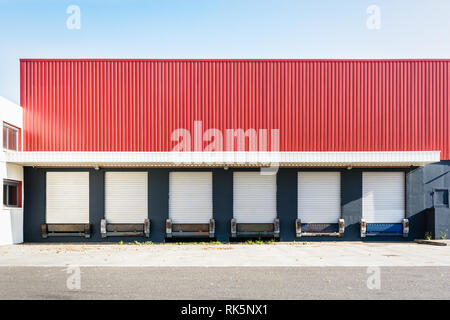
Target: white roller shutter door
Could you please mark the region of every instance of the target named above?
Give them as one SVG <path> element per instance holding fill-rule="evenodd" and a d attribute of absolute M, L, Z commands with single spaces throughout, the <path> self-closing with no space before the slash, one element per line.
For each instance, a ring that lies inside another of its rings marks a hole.
<path fill-rule="evenodd" d="M 148 216 L 148 172 L 105 172 L 105 218 L 108 223 L 144 223 L 144 221 Z"/>
<path fill-rule="evenodd" d="M 341 216 L 341 209 L 340 172 L 298 172 L 298 218 L 301 219 L 302 223 L 337 223 Z"/>
<path fill-rule="evenodd" d="M 89 223 L 89 172 L 46 172 L 46 223 L 52 224 L 85 224 Z"/>
<path fill-rule="evenodd" d="M 276 202 L 277 187 L 276 186 L 276 175 L 263 175 L 259 172 L 234 172 L 233 183 L 233 215 L 237 223 L 273 223 L 275 218 L 277 217 Z"/>
<path fill-rule="evenodd" d="M 405 179 L 404 172 L 363 172 L 363 219 L 365 219 L 367 223 L 401 223 L 403 218 L 405 217 Z"/>
<path fill-rule="evenodd" d="M 178 223 L 182 224 L 195 223 L 201 224 L 208 223 L 213 216 L 212 189 L 212 172 L 170 172 L 169 179 L 169 216 L 173 223 L 177 224 Z"/>

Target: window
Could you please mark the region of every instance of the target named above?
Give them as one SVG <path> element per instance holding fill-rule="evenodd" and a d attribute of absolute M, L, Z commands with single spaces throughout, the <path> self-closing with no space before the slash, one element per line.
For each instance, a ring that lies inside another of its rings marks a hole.
<path fill-rule="evenodd" d="M 20 195 L 19 193 L 21 188 L 20 187 L 20 183 L 15 181 L 4 180 L 3 185 L 3 204 L 7 206 L 18 207 L 20 206 Z"/>
<path fill-rule="evenodd" d="M 434 207 L 448 207 L 449 203 L 448 194 L 448 190 L 446 189 L 435 189 L 432 194 L 433 198 Z"/>
<path fill-rule="evenodd" d="M 3 124 L 3 148 L 5 149 L 14 150 L 18 150 L 18 129 L 14 127 L 10 126 L 6 124 Z"/>

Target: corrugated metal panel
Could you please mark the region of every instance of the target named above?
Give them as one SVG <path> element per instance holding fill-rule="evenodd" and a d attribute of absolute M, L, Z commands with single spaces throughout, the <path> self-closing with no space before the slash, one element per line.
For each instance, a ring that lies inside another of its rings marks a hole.
<path fill-rule="evenodd" d="M 144 223 L 144 221 L 148 216 L 148 172 L 105 172 L 105 218 L 108 223 Z"/>
<path fill-rule="evenodd" d="M 234 172 L 233 177 L 233 217 L 236 219 L 237 223 L 273 223 L 275 218 L 277 217 L 276 202 L 277 187 L 276 184 L 276 175 L 263 175 L 259 172 Z"/>
<path fill-rule="evenodd" d="M 212 172 L 170 172 L 169 177 L 169 216 L 172 220 L 173 223 L 209 223 L 209 221 L 213 216 L 212 191 Z"/>
<path fill-rule="evenodd" d="M 401 223 L 405 216 L 405 177 L 404 172 L 363 172 L 363 211 L 362 215 L 367 223 Z"/>
<path fill-rule="evenodd" d="M 224 132 L 228 128 L 280 129 L 280 151 L 397 151 L 442 150 L 441 159 L 450 159 L 449 138 L 449 60 L 194 60 L 21 60 L 21 104 L 24 108 L 24 151 L 171 151 L 175 144 L 169 139 L 176 128 L 185 128 L 193 132 L 194 120 L 203 120 L 203 129 L 217 128 Z"/>
<path fill-rule="evenodd" d="M 89 223 L 89 172 L 80 172 L 46 172 L 46 223 L 78 223 L 82 224 Z"/>
<path fill-rule="evenodd" d="M 299 217 L 303 223 L 337 223 L 341 216 L 341 189 L 340 172 L 298 172 L 298 219 Z"/>

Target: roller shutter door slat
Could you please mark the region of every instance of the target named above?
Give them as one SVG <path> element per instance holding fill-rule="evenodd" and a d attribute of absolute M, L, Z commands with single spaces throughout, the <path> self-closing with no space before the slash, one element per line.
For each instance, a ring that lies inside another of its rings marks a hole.
<path fill-rule="evenodd" d="M 46 172 L 46 223 L 65 224 L 82 224 L 89 223 L 89 172 Z"/>
<path fill-rule="evenodd" d="M 173 223 L 187 224 L 190 223 L 208 223 L 213 216 L 212 191 L 212 172 L 171 172 L 169 176 L 169 216 Z"/>
<path fill-rule="evenodd" d="M 233 215 L 237 223 L 273 223 L 275 218 L 277 217 L 276 204 L 276 175 L 261 175 L 260 172 L 235 172 L 233 179 Z"/>
<path fill-rule="evenodd" d="M 401 223 L 403 218 L 405 217 L 405 177 L 403 172 L 363 172 L 363 217 L 367 223 Z"/>
<path fill-rule="evenodd" d="M 108 223 L 144 223 L 144 221 L 148 216 L 148 172 L 105 172 L 105 218 Z"/>
<path fill-rule="evenodd" d="M 337 223 L 341 216 L 341 211 L 340 172 L 298 172 L 298 218 L 300 218 L 303 223 Z"/>

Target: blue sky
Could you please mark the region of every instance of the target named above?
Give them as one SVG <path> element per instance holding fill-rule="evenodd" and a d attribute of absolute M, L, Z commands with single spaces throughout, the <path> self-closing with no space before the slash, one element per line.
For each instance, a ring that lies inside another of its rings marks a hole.
<path fill-rule="evenodd" d="M 122 1 L 70 0 L 38 1 L 0 0 L 0 95 L 19 103 L 19 58 L 450 58 L 450 0 L 369 0 L 312 0 L 308 1 L 292 0 L 188 0 L 142 1 L 132 0 Z M 66 21 L 70 15 L 65 12 L 70 5 L 78 5 L 81 11 L 81 29 L 71 30 L 67 28 Z M 381 11 L 380 29 L 368 29 L 366 23 L 369 15 L 366 11 L 370 5 L 377 5 Z"/>

